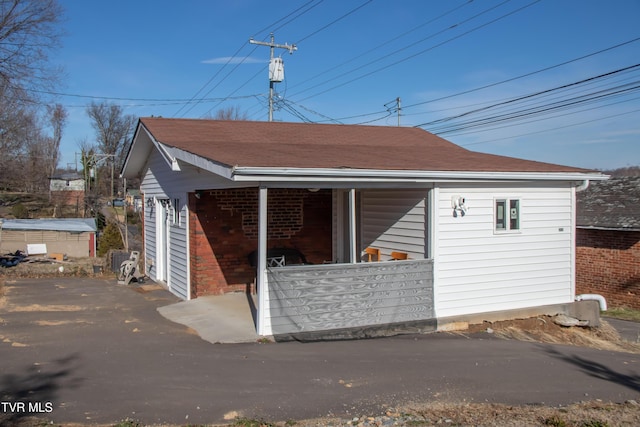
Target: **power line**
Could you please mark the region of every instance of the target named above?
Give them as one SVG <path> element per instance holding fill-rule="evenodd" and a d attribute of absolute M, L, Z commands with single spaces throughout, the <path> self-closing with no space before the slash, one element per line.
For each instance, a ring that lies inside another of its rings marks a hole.
<path fill-rule="evenodd" d="M 302 38 L 299 42 L 296 42 L 296 44 L 313 36 L 326 29 L 350 15 L 354 13 L 373 1 L 374 0 L 368 0 L 351 10 Z M 301 16 L 305 13 L 319 5 L 322 1 L 317 3 L 310 6 L 305 10 L 301 12 L 293 18 L 291 20 L 287 21 L 272 31 L 272 35 L 275 30 L 279 29 L 293 21 Z M 269 120 L 272 120 L 273 103 L 274 102 L 270 101 L 269 114 Z M 297 11 L 301 9 L 307 5 L 312 2 L 308 2 L 302 7 L 296 10 Z M 255 44 L 268 44 L 264 42 L 255 42 Z M 272 93 L 269 98 L 270 100 L 274 99 Z M 243 86 L 247 84 L 250 81 L 247 81 Z M 298 115 L 294 114 L 296 117 L 300 117 Z M 287 16 L 293 15 L 292 13 Z M 251 81 L 255 76 L 250 79 Z M 271 88 L 270 91 L 271 94 Z"/>
<path fill-rule="evenodd" d="M 434 49 L 442 46 L 492 24 L 527 8 L 541 1 L 542 0 L 536 0 L 530 3 L 473 28 L 458 35 L 425 49 L 405 57 L 397 61 L 356 77 L 343 83 L 334 86 L 322 91 L 306 97 L 300 101 L 303 101 L 339 88 L 356 81 L 397 65 L 407 61 Z M 322 83 L 323 84 L 332 80 L 329 80 Z M 349 74 L 354 71 L 349 72 L 344 74 Z"/>
<path fill-rule="evenodd" d="M 342 122 L 336 119 L 334 119 L 316 111 L 287 99 L 282 99 L 288 104 L 292 104 L 307 111 L 308 112 L 319 116 L 325 119 L 325 121 L 340 124 L 342 124 Z M 319 121 L 315 121 L 316 124 Z"/>
<path fill-rule="evenodd" d="M 351 74 L 370 66 L 385 59 L 389 58 L 424 42 L 439 35 L 443 34 L 469 22 L 507 3 L 512 0 L 504 0 L 503 2 L 488 8 L 468 18 L 453 25 L 450 25 L 445 28 L 430 34 L 427 36 L 403 47 L 395 50 L 385 55 L 381 56 L 341 74 L 341 77 Z M 322 86 L 335 80 L 333 77 L 300 91 L 293 95 L 299 95 L 318 87 Z M 357 78 L 350 80 L 344 84 L 337 87 L 350 83 L 363 77 L 362 75 Z M 317 94 L 303 99 L 304 100 L 319 94 Z M 321 94 L 326 92 L 329 90 L 318 93 Z M 388 67 L 384 67 L 378 70 L 381 70 Z M 365 74 L 364 76 L 368 76 L 370 74 Z M 374 71 L 371 74 L 378 71 Z M 395 65 L 396 63 L 390 64 Z"/>
<path fill-rule="evenodd" d="M 270 33 L 274 33 L 300 17 L 316 7 L 321 4 L 325 0 L 321 0 L 316 3 L 310 6 L 306 9 L 291 19 L 285 22 L 279 26 L 275 28 L 271 28 L 275 23 L 267 27 L 259 32 L 270 30 Z M 281 21 L 301 9 L 313 1 L 310 1 L 285 17 L 275 22 L 277 23 Z"/>
<path fill-rule="evenodd" d="M 601 105 L 581 109 L 560 114 L 556 114 L 551 117 L 542 117 L 529 120 L 523 120 L 515 124 L 510 123 L 506 124 L 497 125 L 480 130 L 476 129 L 470 130 L 461 129 L 461 130 L 448 133 L 448 137 L 463 135 L 484 133 L 507 128 L 512 128 L 517 126 L 521 126 L 542 121 L 558 119 L 559 118 L 605 108 L 633 101 L 637 101 L 640 97 L 635 97 L 633 98 L 625 99 Z"/>
<path fill-rule="evenodd" d="M 514 98 L 501 102 L 452 116 L 416 125 L 415 127 L 421 127 L 443 123 L 467 116 L 498 107 L 518 102 L 563 89 L 580 85 L 614 75 L 623 72 L 635 69 L 640 67 L 640 64 L 636 64 L 631 66 L 626 67 L 609 72 L 571 83 L 540 91 Z"/>
<path fill-rule="evenodd" d="M 203 117 L 210 113 L 212 110 L 222 103 L 230 99 L 234 99 L 232 96 L 234 93 L 241 89 L 245 86 L 252 80 L 257 77 L 260 73 L 264 72 L 264 68 L 262 68 L 259 70 L 247 80 L 240 86 L 233 91 L 228 95 L 220 100 L 217 104 L 213 106 L 203 114 L 199 117 Z"/>
<path fill-rule="evenodd" d="M 538 131 L 515 135 L 507 137 L 499 138 L 488 140 L 465 144 L 458 144 L 464 147 L 475 145 L 477 145 L 505 140 L 511 140 L 524 136 L 528 136 L 552 131 L 578 126 L 608 119 L 622 116 L 638 112 L 640 112 L 640 109 L 635 109 L 627 112 L 606 116 L 577 123 L 551 128 L 546 129 Z"/>
<path fill-rule="evenodd" d="M 194 100 L 223 70 L 236 56 L 244 46 L 244 44 L 239 47 L 233 55 L 227 61 L 211 78 L 190 98 L 190 102 Z M 186 104 L 179 109 L 179 110 L 174 113 L 172 117 L 176 116 L 185 108 Z M 180 117 L 189 112 L 187 111 Z"/>
<path fill-rule="evenodd" d="M 359 10 L 373 1 L 374 0 L 368 0 L 353 9 L 325 25 L 311 33 L 296 42 L 298 44 L 324 30 L 343 19 Z"/>
<path fill-rule="evenodd" d="M 441 135 L 449 134 L 503 122 L 521 120 L 528 117 L 543 115 L 547 113 L 572 107 L 577 105 L 599 101 L 606 98 L 630 94 L 636 92 L 640 87 L 640 81 L 634 86 L 620 89 L 612 92 L 596 93 L 587 96 L 569 99 L 562 102 L 546 105 L 541 108 L 533 108 L 516 111 L 512 113 L 494 116 L 435 129 L 431 130 L 434 133 Z"/>
<path fill-rule="evenodd" d="M 384 42 L 340 64 L 334 66 L 315 75 L 305 79 L 305 84 L 327 74 L 328 71 L 335 71 L 352 62 L 372 52 L 377 52 L 383 47 L 411 33 L 448 15 L 467 5 L 471 4 L 472 0 L 468 0 L 463 4 L 455 7 L 436 17 L 429 20 Z M 299 85 L 295 85 L 293 88 L 297 87 Z"/>
<path fill-rule="evenodd" d="M 557 64 L 527 73 L 518 76 L 472 89 L 441 97 L 405 106 L 405 108 L 410 108 L 430 103 L 447 99 L 493 87 L 544 72 L 575 62 L 627 45 L 639 41 L 640 37 L 638 37 L 631 40 L 606 48 Z"/>
<path fill-rule="evenodd" d="M 214 75 L 190 98 L 190 102 L 194 101 L 189 109 L 183 113 L 180 117 L 184 117 L 188 113 L 203 100 L 240 66 L 256 49 L 256 47 L 246 56 L 228 73 L 200 99 L 196 99 L 199 94 L 204 91 L 206 87 L 210 85 L 223 70 L 235 59 L 239 53 L 246 45 L 244 42 L 236 51 Z M 311 0 L 298 8 L 255 33 L 259 34 L 293 15 L 303 9 L 305 9 L 293 18 L 271 31 L 274 31 L 293 21 L 317 6 L 325 0 Z M 178 115 L 186 106 L 186 104 L 173 114 L 173 118 Z M 229 95 L 222 100 L 231 99 Z M 204 114 L 206 115 L 212 110 L 210 109 Z M 308 6 L 315 2 L 312 6 Z"/>
<path fill-rule="evenodd" d="M 432 99 L 429 100 L 403 106 L 403 110 L 435 102 L 452 98 L 466 94 L 476 92 L 485 89 L 512 82 L 524 78 L 541 73 L 591 57 L 640 41 L 639 37 L 602 49 L 556 64 L 510 78 L 479 87 Z M 338 118 L 335 120 L 347 121 L 351 119 L 365 117 L 385 113 L 385 111 L 376 111 L 372 112 Z M 426 114 L 441 111 L 464 108 L 465 107 L 454 107 L 441 110 L 409 114 L 405 113 L 404 115 Z M 486 104 L 486 102 L 483 103 L 467 105 L 469 107 Z"/>

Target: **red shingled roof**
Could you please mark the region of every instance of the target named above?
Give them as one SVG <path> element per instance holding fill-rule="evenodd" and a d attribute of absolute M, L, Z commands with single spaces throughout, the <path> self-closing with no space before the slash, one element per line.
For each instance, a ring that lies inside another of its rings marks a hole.
<path fill-rule="evenodd" d="M 475 152 L 463 148 L 419 128 L 299 123 L 151 118 L 143 118 L 139 121 L 152 135 L 154 139 L 162 143 L 228 166 L 283 168 L 343 168 L 385 170 L 460 171 L 481 172 L 590 172 L 582 169 Z"/>

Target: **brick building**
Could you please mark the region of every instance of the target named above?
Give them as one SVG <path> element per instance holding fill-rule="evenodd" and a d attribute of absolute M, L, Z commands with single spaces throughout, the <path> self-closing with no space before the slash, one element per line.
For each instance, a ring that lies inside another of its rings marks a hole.
<path fill-rule="evenodd" d="M 81 208 L 84 204 L 85 188 L 84 178 L 76 173 L 67 173 L 58 175 L 49 178 L 50 192 L 50 199 L 53 204 L 59 206 L 69 206 Z"/>
<path fill-rule="evenodd" d="M 142 263 L 148 276 L 184 300 L 241 291 L 256 292 L 256 328 L 259 335 L 332 334 L 376 335 L 377 331 L 433 330 L 436 321 L 445 323 L 476 316 L 482 321 L 489 312 L 492 317 L 566 313 L 575 300 L 575 187 L 607 177 L 595 171 L 473 152 L 417 128 L 181 119 L 141 118 L 121 171 L 124 178 L 141 177 L 144 230 L 144 252 Z"/>
<path fill-rule="evenodd" d="M 576 267 L 576 293 L 593 293 L 603 295 L 607 300 L 609 307 L 625 307 L 640 309 L 640 177 L 624 177 L 591 183 L 587 190 L 577 193 Z"/>

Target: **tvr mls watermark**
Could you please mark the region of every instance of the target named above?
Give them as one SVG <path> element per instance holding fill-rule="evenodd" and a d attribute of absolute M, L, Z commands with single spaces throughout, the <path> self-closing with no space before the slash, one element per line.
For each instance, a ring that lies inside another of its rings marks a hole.
<path fill-rule="evenodd" d="M 29 402 L 15 401 L 17 402 L 7 401 L 0 401 L 0 408 L 3 413 L 49 413 L 53 412 L 53 403 L 49 401 L 40 402 L 42 401 Z"/>

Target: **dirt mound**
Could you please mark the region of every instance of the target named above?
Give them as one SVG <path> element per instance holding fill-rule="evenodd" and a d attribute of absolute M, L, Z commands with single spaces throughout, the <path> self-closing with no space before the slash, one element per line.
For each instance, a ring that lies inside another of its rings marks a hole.
<path fill-rule="evenodd" d="M 470 325 L 465 334 L 488 333 L 504 339 L 515 339 L 523 341 L 563 344 L 582 346 L 605 350 L 640 353 L 640 344 L 633 343 L 622 339 L 617 331 L 605 320 L 601 320 L 601 327 L 583 327 L 577 326 L 567 327 L 556 324 L 552 316 L 539 316 L 533 318 L 509 320 L 508 321 L 486 322 L 480 324 Z"/>
<path fill-rule="evenodd" d="M 64 261 L 57 261 L 41 257 L 28 257 L 22 262 L 12 267 L 0 268 L 0 280 L 2 277 L 13 278 L 17 277 L 28 278 L 68 276 L 80 277 L 91 276 L 98 274 L 109 274 L 104 265 L 104 260 L 100 258 L 85 257 L 79 258 L 70 258 Z"/>

